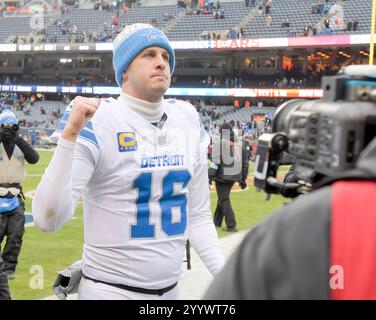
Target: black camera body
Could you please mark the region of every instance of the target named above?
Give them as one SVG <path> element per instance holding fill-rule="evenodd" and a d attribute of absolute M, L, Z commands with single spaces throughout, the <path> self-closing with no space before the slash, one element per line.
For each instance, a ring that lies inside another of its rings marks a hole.
<path fill-rule="evenodd" d="M 299 99 L 287 101 L 278 108 L 274 117 L 272 127 L 272 134 L 262 134 L 259 139 L 255 163 L 255 186 L 267 193 L 280 193 L 288 197 L 298 196 L 303 185 L 305 191 L 318 185 L 322 179 L 329 177 L 336 177 L 346 171 L 353 169 L 360 154 L 365 147 L 376 135 L 376 67 L 372 66 L 353 66 L 345 67 L 337 76 L 322 78 L 323 99 L 311 101 Z M 284 184 L 276 180 L 277 171 L 282 162 L 285 151 L 293 157 L 295 165 L 295 173 L 300 183 L 290 184 Z"/>
<path fill-rule="evenodd" d="M 0 130 L 6 130 L 4 131 L 9 130 L 18 131 L 19 127 L 18 124 L 3 124 L 0 126 Z"/>
<path fill-rule="evenodd" d="M 18 133 L 19 127 L 17 124 L 2 124 L 0 127 L 0 142 L 14 142 L 16 138 Z"/>

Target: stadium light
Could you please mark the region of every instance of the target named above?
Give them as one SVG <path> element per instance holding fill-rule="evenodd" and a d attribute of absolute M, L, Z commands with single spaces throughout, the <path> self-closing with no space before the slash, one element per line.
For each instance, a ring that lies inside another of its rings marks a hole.
<path fill-rule="evenodd" d="M 62 63 L 68 63 L 72 62 L 72 59 L 61 58 L 59 61 Z"/>

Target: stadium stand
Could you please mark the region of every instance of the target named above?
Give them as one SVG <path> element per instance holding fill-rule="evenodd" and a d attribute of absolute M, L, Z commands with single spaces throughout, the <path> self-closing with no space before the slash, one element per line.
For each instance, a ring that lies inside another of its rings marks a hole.
<path fill-rule="evenodd" d="M 317 29 L 317 35 L 324 27 L 322 22 L 328 17 L 331 27 L 334 33 L 346 31 L 343 28 L 349 20 L 370 21 L 371 15 L 371 1 L 367 0 L 347 1 L 329 1 L 330 5 L 343 6 L 343 18 L 339 17 L 339 27 L 336 27 L 336 22 L 334 18 L 334 13 L 330 11 L 326 14 L 313 14 L 311 8 L 314 3 L 312 0 L 290 1 L 280 1 L 273 0 L 270 12 L 272 19 L 272 25 L 268 26 L 264 7 L 260 10 L 244 29 L 245 37 L 283 37 L 295 35 L 300 36 L 304 36 L 304 27 L 309 24 Z M 355 31 L 351 29 L 351 33 L 368 33 L 369 29 L 368 23 L 360 23 Z M 290 27 L 282 27 L 282 23 L 287 19 L 289 21 Z"/>
<path fill-rule="evenodd" d="M 29 35 L 32 31 L 30 28 L 30 18 L 18 17 L 6 18 L 8 17 L 1 17 L 0 20 L 0 42 L 2 43 L 6 42 L 5 40 L 12 36 L 17 35 L 25 35 L 25 36 Z"/>
<path fill-rule="evenodd" d="M 317 36 L 325 29 L 325 20 L 329 21 L 333 34 L 356 33 L 368 33 L 371 10 L 371 0 L 346 1 L 322 0 L 320 10 L 316 11 L 317 1 L 311 0 L 273 0 L 268 15 L 265 5 L 268 1 L 260 0 L 251 1 L 254 5 L 246 6 L 244 0 L 220 0 L 220 8 L 224 14 L 224 19 L 215 19 L 213 14 L 198 14 L 197 8 L 179 9 L 176 0 L 144 0 L 139 2 L 140 6 L 125 8 L 94 9 L 95 1 L 83 1 L 79 7 L 70 6 L 68 11 L 58 10 L 45 16 L 45 30 L 36 32 L 32 27 L 30 16 L 7 15 L 0 13 L 0 42 L 14 41 L 17 36 L 19 44 L 28 43 L 31 34 L 35 41 L 44 36 L 46 42 L 95 42 L 110 41 L 126 25 L 138 22 L 151 23 L 164 30 L 170 39 L 175 41 L 203 39 L 203 33 L 210 34 L 213 40 L 213 33 L 225 39 L 231 35 L 231 30 L 235 30 L 235 37 L 256 38 L 296 36 L 302 36 L 307 25 L 317 28 Z M 176 74 L 173 83 L 173 87 L 230 88 L 318 88 L 320 77 L 324 74 L 330 74 L 332 70 L 325 65 L 312 71 L 308 65 L 303 74 L 300 69 L 289 72 L 281 69 L 278 63 L 270 67 L 271 74 L 263 70 L 258 74 L 254 74 L 258 67 L 250 64 L 248 68 L 234 69 L 232 74 L 227 70 L 212 72 L 184 73 L 184 68 L 205 69 L 205 62 L 197 67 L 193 62 L 188 66 L 180 67 L 178 63 L 184 60 L 178 58 L 177 65 L 181 72 Z M 61 72 L 59 79 L 55 75 L 61 71 L 57 56 L 55 61 L 51 60 L 51 66 L 44 65 L 43 69 L 54 70 L 47 74 L 38 69 L 38 76 L 34 76 L 31 72 L 26 72 L 0 76 L 0 83 L 70 85 L 114 85 L 112 74 L 100 72 L 106 68 L 96 67 L 95 76 L 90 76 L 90 67 L 82 67 L 79 74 Z M 62 101 L 36 101 L 30 110 L 16 110 L 18 117 L 22 120 L 26 127 L 53 128 L 66 105 Z M 218 125 L 225 121 L 248 123 L 253 113 L 270 113 L 272 108 L 254 108 L 255 101 L 250 109 L 240 108 L 234 112 L 233 106 L 224 106 L 218 103 L 214 106 L 201 105 L 200 114 L 204 124 L 208 128 L 214 124 Z M 77 41 L 77 34 L 83 34 L 81 40 Z M 114 19 L 117 15 L 119 19 L 114 26 Z M 240 55 L 237 62 L 241 62 L 244 57 Z M 272 22 L 266 19 L 270 14 Z M 282 26 L 287 20 L 289 26 Z M 352 21 L 350 29 L 348 21 Z M 355 29 L 353 21 L 357 21 Z M 279 73 L 274 72 L 279 68 Z"/>
<path fill-rule="evenodd" d="M 173 29 L 168 32 L 167 35 L 172 41 L 185 40 L 203 40 L 200 36 L 203 32 L 207 31 L 218 34 L 222 32 L 227 33 L 232 29 L 237 29 L 239 24 L 247 14 L 251 12 L 254 9 L 245 7 L 244 3 L 236 2 L 230 2 L 226 3 L 222 3 L 220 8 L 224 11 L 225 19 L 214 19 L 213 14 L 208 14 L 192 15 L 184 14 L 179 22 L 175 25 Z"/>
<path fill-rule="evenodd" d="M 21 123 L 24 123 L 23 127 L 41 128 L 46 129 L 51 128 L 55 128 L 60 118 L 63 114 L 66 106 L 63 102 L 59 101 L 36 101 L 30 109 L 25 108 L 24 110 L 14 110 L 17 117 Z"/>
<path fill-rule="evenodd" d="M 133 7 L 127 10 L 111 8 L 107 10 L 84 9 L 72 7 L 64 14 L 58 11 L 47 14 L 44 18 L 45 29 L 42 33 L 46 38 L 46 42 L 66 42 L 73 41 L 66 32 L 62 30 L 61 23 L 65 21 L 70 27 L 74 27 L 74 34 L 86 33 L 83 41 L 110 41 L 121 29 L 123 25 L 139 22 L 152 23 L 165 31 L 171 40 L 200 40 L 205 33 L 220 35 L 224 38 L 232 30 L 243 31 L 242 37 L 272 37 L 303 36 L 305 27 L 316 28 L 316 35 L 344 33 L 367 33 L 369 26 L 365 22 L 370 20 L 371 10 L 371 4 L 370 0 L 346 1 L 328 1 L 328 9 L 323 13 L 312 13 L 312 7 L 315 3 L 311 0 L 293 1 L 274 0 L 271 5 L 270 12 L 266 15 L 265 6 L 261 0 L 255 1 L 255 6 L 246 7 L 243 1 L 226 1 L 222 0 L 220 9 L 224 14 L 224 19 L 214 19 L 214 14 L 194 14 L 195 10 L 189 9 L 179 10 L 175 1 L 162 1 L 153 0 L 142 2 L 142 7 Z M 14 15 L 2 15 L 0 19 L 0 43 L 14 41 L 14 36 L 18 36 L 19 40 L 24 39 L 27 43 L 29 35 L 36 35 L 39 31 L 33 27 L 33 15 L 18 17 Z M 120 16 L 117 26 L 112 26 L 113 19 L 116 15 Z M 330 33 L 325 26 L 325 19 L 329 20 Z M 289 27 L 281 27 L 287 18 Z M 89 34 L 95 32 L 95 38 L 90 38 Z M 353 25 L 353 21 L 357 21 L 355 31 Z M 166 13 L 172 18 L 166 20 Z M 271 22 L 266 18 L 271 15 Z M 351 28 L 347 26 L 351 20 Z"/>
<path fill-rule="evenodd" d="M 77 33 L 82 32 L 87 32 L 90 30 L 97 31 L 98 37 L 99 37 L 101 32 L 104 28 L 108 28 L 107 25 L 110 24 L 114 15 L 114 12 L 107 11 L 103 10 L 85 9 L 73 9 L 68 13 L 60 18 L 69 22 L 69 26 L 76 26 L 77 30 Z M 46 30 L 47 35 L 51 37 L 56 36 L 57 42 L 69 42 L 67 34 L 62 34 L 62 28 L 55 25 L 50 25 Z"/>

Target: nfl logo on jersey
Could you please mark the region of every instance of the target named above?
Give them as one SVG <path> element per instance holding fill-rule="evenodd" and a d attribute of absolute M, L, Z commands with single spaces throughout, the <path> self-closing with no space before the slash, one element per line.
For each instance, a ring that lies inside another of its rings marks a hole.
<path fill-rule="evenodd" d="M 118 142 L 119 152 L 123 152 L 136 151 L 137 149 L 137 143 L 136 139 L 135 134 L 134 132 L 118 132 L 117 134 Z"/>

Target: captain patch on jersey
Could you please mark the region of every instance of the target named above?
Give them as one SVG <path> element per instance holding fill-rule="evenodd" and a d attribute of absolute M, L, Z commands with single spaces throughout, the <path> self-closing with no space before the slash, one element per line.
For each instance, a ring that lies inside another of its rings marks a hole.
<path fill-rule="evenodd" d="M 135 134 L 134 132 L 118 132 L 117 134 L 118 140 L 117 138 L 118 142 L 119 152 L 125 152 L 136 151 L 137 149 L 137 143 L 136 139 Z"/>

